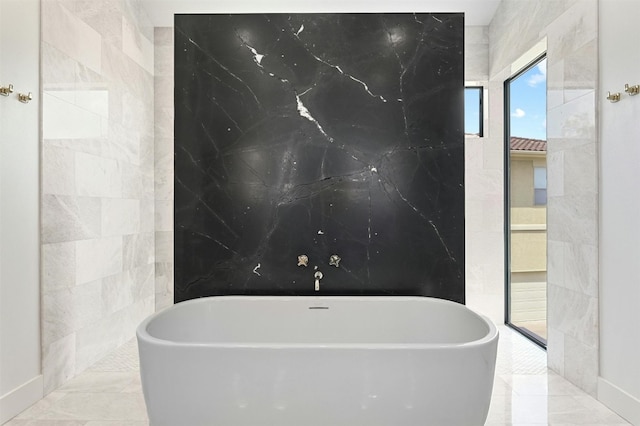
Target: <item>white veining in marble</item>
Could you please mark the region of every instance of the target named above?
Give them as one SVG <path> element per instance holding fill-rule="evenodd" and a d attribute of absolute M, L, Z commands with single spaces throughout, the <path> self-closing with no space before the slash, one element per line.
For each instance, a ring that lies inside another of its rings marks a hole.
<path fill-rule="evenodd" d="M 124 272 L 127 268 L 142 269 L 147 262 L 154 264 L 156 307 L 172 303 L 173 247 L 173 229 L 167 206 L 173 198 L 173 137 L 171 106 L 173 101 L 172 72 L 172 29 L 155 29 L 155 77 L 151 78 L 149 68 L 149 33 L 131 18 L 136 12 L 111 0 L 81 8 L 70 0 L 43 0 L 52 13 L 43 17 L 43 56 L 52 58 L 43 62 L 43 87 L 52 89 L 50 96 L 71 111 L 101 118 L 99 128 L 94 122 L 91 133 L 78 126 L 74 131 L 84 139 L 48 132 L 53 137 L 46 141 L 44 173 L 53 177 L 45 187 L 43 206 L 43 246 L 52 249 L 57 242 L 101 238 L 107 226 L 109 233 L 117 234 L 119 218 L 113 218 L 113 205 L 103 202 L 105 197 L 138 200 L 138 215 L 133 224 L 123 223 L 119 236 L 135 228 L 144 234 L 121 240 L 120 269 L 114 273 L 116 260 L 109 257 L 105 264 L 93 258 L 85 267 L 75 265 L 77 253 L 57 255 L 65 268 L 44 267 L 52 291 L 63 290 L 72 279 L 78 282 L 91 278 L 88 268 L 94 267 L 110 275 L 100 278 L 105 304 L 102 309 L 110 314 L 99 329 L 83 329 L 79 342 L 75 342 L 77 330 L 44 348 L 43 368 L 49 391 L 76 373 L 75 345 L 92 347 L 83 351 L 79 366 L 85 367 L 119 341 L 118 332 L 127 333 L 117 315 L 131 299 L 110 293 L 130 284 Z M 512 48 L 492 53 L 491 70 L 499 70 L 529 41 L 522 34 L 554 33 L 558 29 L 575 34 L 560 35 L 571 48 L 549 46 L 568 58 L 560 79 L 578 82 L 561 87 L 562 99 L 554 101 L 560 120 L 551 119 L 554 130 L 564 138 L 591 137 L 595 130 L 588 127 L 592 116 L 588 99 L 595 99 L 589 90 L 589 50 L 594 48 L 589 32 L 593 22 L 589 6 L 570 8 L 581 1 L 559 2 L 539 1 L 524 10 L 520 2 L 507 0 L 500 13 L 504 19 L 490 31 L 493 37 L 519 17 L 526 21 L 508 36 Z M 485 196 L 472 200 L 473 211 L 483 211 L 470 222 L 478 232 L 467 234 L 468 241 L 483 241 L 472 248 L 477 253 L 488 253 L 482 262 L 474 261 L 469 276 L 475 280 L 471 286 L 477 290 L 477 303 L 497 318 L 501 315 L 494 307 L 497 299 L 501 305 L 502 247 L 502 152 L 501 141 L 502 116 L 499 102 L 493 102 L 501 93 L 500 81 L 488 84 L 494 94 L 489 100 L 491 127 L 487 132 L 494 138 L 469 141 L 480 152 L 475 169 L 481 180 L 474 181 Z M 572 241 L 561 247 L 576 259 L 561 262 L 562 277 L 558 287 L 577 291 L 582 289 L 592 295 L 593 282 L 582 285 L 565 282 L 564 276 L 591 277 L 598 272 L 589 267 L 581 276 L 580 264 L 592 257 L 580 248 L 593 247 L 593 241 L 582 241 L 575 248 Z M 485 69 L 483 47 L 488 30 L 478 27 L 474 49 L 469 49 L 470 72 L 476 81 L 488 78 L 489 60 Z M 102 159 L 99 168 L 109 167 L 110 181 L 100 180 L 87 167 L 91 162 L 76 160 L 81 155 L 91 154 Z M 108 110 L 97 99 L 94 105 L 89 91 L 96 79 L 105 81 L 103 87 L 109 87 Z M 107 323 L 118 324 L 105 346 L 97 345 L 89 338 L 91 332 L 108 329 Z M 154 122 L 149 107 L 155 108 L 155 143 L 151 150 L 145 147 L 145 137 L 154 132 L 142 120 Z M 593 214 L 586 220 L 573 230 L 593 235 Z M 69 164 L 70 151 L 75 152 L 74 170 L 55 173 L 56 164 Z M 563 342 L 557 349 L 564 363 L 564 332 L 551 328 L 550 336 L 562 334 L 562 339 L 550 338 L 550 342 Z M 65 93 L 53 93 L 75 88 L 84 92 L 75 98 L 63 100 Z M 70 23 L 78 43 L 61 29 L 61 23 Z M 571 363 L 576 345 L 568 341 L 567 362 Z M 144 221 L 154 216 L 156 234 L 150 237 L 152 231 Z M 53 195 L 91 195 L 98 204 L 88 198 L 54 197 Z M 581 170 L 576 170 L 566 187 L 573 188 Z M 132 101 L 143 96 L 156 99 L 154 104 Z M 155 188 L 153 196 L 145 190 L 150 176 Z M 544 29 L 533 21 L 538 19 L 551 24 Z M 135 133 L 129 128 L 137 124 L 146 131 Z M 109 419 L 95 419 L 81 424 L 98 424 Z M 142 202 L 142 198 L 155 198 L 155 205 Z M 590 212 L 591 199 L 586 199 L 582 205 Z M 144 168 L 149 156 L 152 160 L 150 172 Z M 133 96 L 136 84 L 141 86 L 138 96 Z M 563 121 L 568 115 L 577 125 Z M 53 148 L 64 148 L 63 152 L 53 154 Z M 582 164 L 590 161 L 588 152 Z M 561 242 L 570 237 L 564 233 Z M 578 72 L 580 66 L 588 71 Z M 141 247 L 141 254 L 133 253 Z M 99 61 L 95 52 L 101 52 Z"/>

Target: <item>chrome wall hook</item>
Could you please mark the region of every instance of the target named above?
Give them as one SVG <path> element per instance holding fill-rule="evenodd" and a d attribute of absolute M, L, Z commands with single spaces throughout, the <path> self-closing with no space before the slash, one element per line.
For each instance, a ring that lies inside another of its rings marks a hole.
<path fill-rule="evenodd" d="M 619 102 L 621 98 L 621 94 L 618 92 L 612 94 L 611 92 L 607 92 L 607 96 L 606 99 L 613 103 Z"/>
<path fill-rule="evenodd" d="M 18 93 L 18 100 L 23 103 L 27 103 L 31 101 L 33 98 L 32 93 L 30 92 L 27 93 L 29 94 Z"/>
<path fill-rule="evenodd" d="M 640 92 L 640 85 L 636 85 L 630 86 L 629 84 L 625 84 L 625 88 L 624 91 L 631 96 L 634 96 L 639 94 Z"/>
<path fill-rule="evenodd" d="M 9 86 L 4 87 L 0 87 L 0 95 L 5 96 L 5 97 L 10 95 L 14 90 L 14 88 L 12 84 L 7 85 Z"/>

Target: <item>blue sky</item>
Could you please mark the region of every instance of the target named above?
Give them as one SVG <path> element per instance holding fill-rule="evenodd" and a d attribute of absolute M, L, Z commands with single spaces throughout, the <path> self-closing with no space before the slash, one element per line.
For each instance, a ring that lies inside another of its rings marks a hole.
<path fill-rule="evenodd" d="M 469 89 L 465 91 L 465 133 L 476 134 L 479 132 L 479 113 L 480 115 L 479 106 L 479 94 L 481 90 L 478 91 Z"/>
<path fill-rule="evenodd" d="M 510 118 L 511 136 L 546 140 L 546 59 L 545 59 L 511 82 Z M 466 91 L 465 96 L 465 133 L 477 133 L 479 120 L 479 100 L 477 94 Z"/>
<path fill-rule="evenodd" d="M 511 82 L 510 93 L 510 116 L 511 136 L 546 140 L 546 58 Z"/>

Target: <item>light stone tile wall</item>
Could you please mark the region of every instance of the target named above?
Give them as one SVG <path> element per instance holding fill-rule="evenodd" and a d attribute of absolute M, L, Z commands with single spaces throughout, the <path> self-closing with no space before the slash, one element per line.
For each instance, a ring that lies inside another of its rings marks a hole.
<path fill-rule="evenodd" d="M 489 73 L 489 26 L 465 26 L 465 38 L 464 42 L 465 52 L 465 80 L 483 82 L 488 81 Z"/>
<path fill-rule="evenodd" d="M 41 57 L 43 98 L 42 181 L 42 305 L 41 310 L 43 367 L 45 393 L 49 393 L 131 338 L 139 322 L 154 311 L 155 248 L 154 243 L 154 136 L 153 29 L 135 0 L 43 0 Z"/>
<path fill-rule="evenodd" d="M 487 316 L 500 325 L 504 319 L 504 253 L 503 168 L 502 161 L 494 161 L 502 156 L 502 146 L 498 139 L 502 137 L 502 112 L 494 108 L 493 91 L 489 78 L 489 26 L 466 26 L 465 31 L 465 82 L 485 87 L 484 136 L 480 138 L 476 137 L 466 137 L 465 142 L 465 240 L 466 300 L 467 306 Z"/>
<path fill-rule="evenodd" d="M 510 64 L 547 36 L 547 59 L 548 219 L 548 366 L 589 393 L 595 396 L 598 372 L 598 148 L 596 121 L 597 111 L 598 55 L 597 0 L 503 0 L 490 26 L 490 77 L 494 92 L 491 97 L 494 107 L 502 109 L 502 82 L 511 75 Z M 490 143 L 496 146 L 494 162 L 502 161 L 502 153 L 498 154 L 497 146 L 503 144 L 502 134 L 493 133 Z M 492 117 L 493 127 L 502 120 L 502 112 Z"/>
<path fill-rule="evenodd" d="M 155 76 L 154 80 L 155 94 L 155 197 L 155 280 L 156 311 L 173 304 L 173 289 L 174 285 L 173 276 L 173 225 L 174 192 L 173 188 L 174 168 L 174 107 L 173 103 L 174 95 L 174 29 L 170 27 L 163 28 L 155 27 Z"/>

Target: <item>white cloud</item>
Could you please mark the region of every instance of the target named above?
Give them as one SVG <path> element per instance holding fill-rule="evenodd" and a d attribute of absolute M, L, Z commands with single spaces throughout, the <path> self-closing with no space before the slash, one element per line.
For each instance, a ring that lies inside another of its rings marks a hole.
<path fill-rule="evenodd" d="M 547 78 L 547 74 L 546 59 L 537 64 L 536 67 L 537 73 L 530 76 L 526 83 L 531 87 L 534 87 L 541 83 L 546 82 Z"/>
<path fill-rule="evenodd" d="M 527 114 L 522 109 L 518 108 L 516 108 L 514 112 L 510 115 L 513 117 L 517 118 L 521 118 L 525 116 Z"/>
<path fill-rule="evenodd" d="M 527 82 L 527 83 L 530 87 L 534 87 L 541 83 L 546 82 L 546 75 L 544 74 L 539 73 L 531 76 Z"/>
<path fill-rule="evenodd" d="M 547 64 L 546 59 L 537 64 L 536 68 L 538 69 L 540 73 L 546 76 L 547 74 Z"/>

